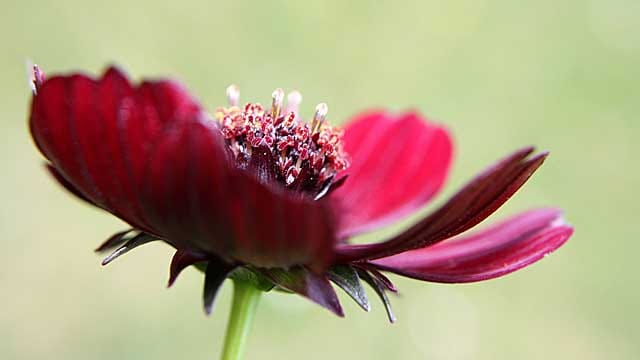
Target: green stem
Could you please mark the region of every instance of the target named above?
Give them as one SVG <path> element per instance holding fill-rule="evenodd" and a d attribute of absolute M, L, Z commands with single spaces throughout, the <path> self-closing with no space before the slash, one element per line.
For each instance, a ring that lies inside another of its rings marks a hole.
<path fill-rule="evenodd" d="M 223 351 L 221 360 L 241 360 L 244 354 L 244 350 L 247 340 L 249 331 L 259 302 L 261 291 L 250 282 L 237 279 L 234 279 L 234 291 L 232 307 L 227 329 Z"/>

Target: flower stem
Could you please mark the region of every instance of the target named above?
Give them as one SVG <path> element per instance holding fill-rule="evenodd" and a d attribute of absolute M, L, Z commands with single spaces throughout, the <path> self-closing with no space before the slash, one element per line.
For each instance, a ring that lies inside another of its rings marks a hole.
<path fill-rule="evenodd" d="M 244 350 L 247 340 L 249 331 L 259 302 L 261 291 L 250 282 L 239 279 L 234 279 L 234 291 L 232 307 L 227 329 L 221 360 L 241 360 L 244 354 Z"/>

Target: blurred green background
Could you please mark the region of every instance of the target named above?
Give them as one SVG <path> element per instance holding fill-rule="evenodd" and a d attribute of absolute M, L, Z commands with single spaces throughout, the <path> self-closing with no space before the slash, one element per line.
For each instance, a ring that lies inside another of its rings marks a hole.
<path fill-rule="evenodd" d="M 328 102 L 332 121 L 339 123 L 369 107 L 416 108 L 451 127 L 457 142 L 456 162 L 446 196 L 485 166 L 522 145 L 535 144 L 552 152 L 550 159 L 522 191 L 493 220 L 532 206 L 553 205 L 565 208 L 568 220 L 578 228 L 574 238 L 553 256 L 516 274 L 484 283 L 464 285 L 440 285 L 397 279 L 402 294 L 393 300 L 399 321 L 390 326 L 378 301 L 367 315 L 340 293 L 348 316 L 342 320 L 298 297 L 272 294 L 263 298 L 249 344 L 247 359 L 640 359 L 640 294 L 636 258 L 640 249 L 638 220 L 640 77 L 640 2 L 634 0 L 544 1 L 294 1 L 163 2 L 1 1 L 0 23 L 0 158 L 2 169 L 0 176 L 0 359 L 216 359 L 219 353 L 230 302 L 231 286 L 225 285 L 213 316 L 206 318 L 201 308 L 202 274 L 189 269 L 171 291 L 165 288 L 171 249 L 159 243 L 146 246 L 103 269 L 92 249 L 113 232 L 125 228 L 121 222 L 72 198 L 48 177 L 25 126 L 30 95 L 24 61 L 32 58 L 48 73 L 82 70 L 97 74 L 109 63 L 118 63 L 134 77 L 170 75 L 181 80 L 209 109 L 224 103 L 224 88 L 231 83 L 239 84 L 243 98 L 267 102 L 275 86 L 303 92 L 303 114 L 310 115 L 316 102 Z M 376 241 L 380 233 L 363 240 Z"/>

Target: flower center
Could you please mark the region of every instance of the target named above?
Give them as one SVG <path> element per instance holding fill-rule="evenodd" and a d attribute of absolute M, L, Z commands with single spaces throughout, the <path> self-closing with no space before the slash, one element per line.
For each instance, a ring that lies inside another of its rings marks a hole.
<path fill-rule="evenodd" d="M 298 114 L 298 108 L 301 101 L 301 93 L 294 91 L 288 94 L 286 107 L 284 107 L 284 91 L 278 88 L 273 92 L 271 108 L 267 110 L 259 103 L 247 103 L 243 108 L 239 107 L 239 92 L 236 86 L 232 85 L 227 88 L 227 96 L 230 106 L 216 109 L 215 116 L 221 125 L 221 130 L 227 145 L 235 158 L 237 166 L 254 171 L 262 182 L 277 181 L 288 189 L 309 193 L 319 198 L 327 192 L 335 179 L 336 174 L 349 166 L 348 156 L 342 149 L 342 131 L 329 125 L 326 121 L 328 106 L 323 103 L 317 105 L 313 119 L 308 123 L 303 121 Z"/>

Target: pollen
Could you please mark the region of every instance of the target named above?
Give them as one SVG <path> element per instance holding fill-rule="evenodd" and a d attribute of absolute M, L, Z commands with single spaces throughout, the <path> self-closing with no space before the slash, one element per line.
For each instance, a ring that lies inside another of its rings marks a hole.
<path fill-rule="evenodd" d="M 328 106 L 324 103 L 317 105 L 314 115 L 308 123 L 301 119 L 298 110 L 302 98 L 299 92 L 293 91 L 287 95 L 287 104 L 285 104 L 285 92 L 281 89 L 276 89 L 272 94 L 271 105 L 268 110 L 259 103 L 246 103 L 243 107 L 239 107 L 239 90 L 234 84 L 227 88 L 228 107 L 221 107 L 215 110 L 215 118 L 220 124 L 222 133 L 229 149 L 239 167 L 261 172 L 258 176 L 260 179 L 269 178 L 279 182 L 289 189 L 317 194 L 326 192 L 338 173 L 348 168 L 349 164 L 348 155 L 343 151 L 342 141 L 343 131 L 328 124 L 327 120 Z"/>

